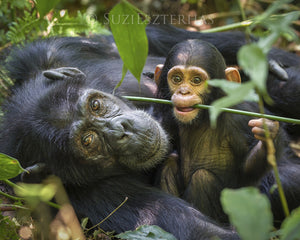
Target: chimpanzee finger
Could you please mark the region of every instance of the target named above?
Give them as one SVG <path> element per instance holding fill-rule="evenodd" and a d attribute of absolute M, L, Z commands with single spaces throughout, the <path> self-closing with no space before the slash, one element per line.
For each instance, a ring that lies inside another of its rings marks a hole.
<path fill-rule="evenodd" d="M 279 124 L 277 121 L 273 121 L 268 119 L 259 118 L 261 119 L 254 119 L 249 121 L 248 125 L 252 127 L 253 127 L 252 132 L 257 135 L 261 136 L 265 136 L 265 133 L 263 124 L 265 123 L 269 131 L 271 138 L 275 138 L 278 132 L 279 128 Z"/>
<path fill-rule="evenodd" d="M 248 122 L 248 125 L 251 127 L 261 127 L 262 129 L 263 125 L 263 119 L 261 118 L 259 119 L 253 119 Z"/>
<path fill-rule="evenodd" d="M 265 130 L 262 128 L 258 127 L 254 127 L 252 128 L 252 132 L 255 136 L 256 135 L 264 137 L 265 135 Z"/>

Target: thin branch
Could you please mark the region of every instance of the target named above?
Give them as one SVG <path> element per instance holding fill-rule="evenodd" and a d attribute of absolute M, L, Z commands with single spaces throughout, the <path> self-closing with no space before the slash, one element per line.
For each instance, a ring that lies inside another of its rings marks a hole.
<path fill-rule="evenodd" d="M 9 180 L 3 180 L 7 185 L 12 187 L 13 188 L 17 188 L 21 189 L 23 188 L 18 185 L 14 183 Z M 50 201 L 46 201 L 47 204 L 52 207 L 58 209 L 62 208 L 57 204 Z M 14 200 L 26 200 L 23 198 L 19 198 L 15 197 L 14 198 L 17 198 Z M 13 196 L 8 195 L 7 197 L 10 197 L 12 200 L 13 198 Z M 0 191 L 0 194 L 4 195 L 2 191 L 2 194 Z"/>
<path fill-rule="evenodd" d="M 241 0 L 237 0 L 237 1 L 241 15 L 242 19 L 243 22 L 247 21 L 246 15 L 243 7 L 242 6 Z M 248 43 L 250 40 L 250 38 L 251 32 L 249 28 L 249 26 L 245 26 L 245 31 Z"/>
<path fill-rule="evenodd" d="M 16 197 L 1 191 L 0 190 L 0 195 L 2 195 L 6 197 L 7 198 L 11 199 L 15 201 L 22 201 L 25 199 L 17 197 Z"/>
<path fill-rule="evenodd" d="M 25 210 L 31 210 L 28 208 L 23 206 L 11 204 L 0 204 L 0 211 L 15 211 L 17 208 Z"/>
<path fill-rule="evenodd" d="M 280 179 L 279 172 L 276 160 L 275 154 L 276 150 L 274 146 L 274 143 L 270 136 L 270 132 L 264 120 L 264 128 L 266 135 L 267 155 L 267 159 L 268 163 L 272 166 L 274 172 L 275 178 L 276 183 L 278 187 L 278 191 L 281 202 L 285 216 L 288 217 L 290 213 L 288 207 L 287 201 L 285 195 L 282 184 Z M 264 104 L 261 96 L 259 100 L 259 104 L 260 112 L 264 114 Z"/>
<path fill-rule="evenodd" d="M 283 117 L 272 115 L 251 112 L 233 109 L 227 108 L 221 108 L 222 111 L 237 114 L 250 116 L 258 118 L 264 118 L 276 121 L 286 122 L 289 123 L 300 124 L 300 119 L 296 119 Z M 124 96 L 122 97 L 132 101 L 137 101 L 146 102 L 159 103 L 164 104 L 173 105 L 172 101 L 168 100 L 159 99 L 142 97 L 130 96 Z M 192 107 L 204 109 L 209 109 L 213 107 L 209 105 L 197 104 Z"/>
<path fill-rule="evenodd" d="M 255 21 L 251 20 L 245 20 L 247 21 L 243 21 L 238 23 L 229 24 L 225 26 L 217 27 L 211 29 L 201 30 L 202 33 L 210 33 L 217 32 L 228 31 L 240 28 L 244 28 L 249 26 Z"/>
<path fill-rule="evenodd" d="M 99 223 L 95 225 L 90 228 L 86 229 L 87 232 L 98 226 L 99 226 L 111 216 L 121 207 L 125 204 L 128 199 L 128 197 L 125 197 L 125 200 L 115 209 L 107 216 L 100 222 Z"/>

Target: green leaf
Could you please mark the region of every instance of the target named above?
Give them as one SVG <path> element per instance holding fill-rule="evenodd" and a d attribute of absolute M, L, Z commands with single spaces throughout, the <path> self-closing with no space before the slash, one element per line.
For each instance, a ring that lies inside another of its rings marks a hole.
<path fill-rule="evenodd" d="M 248 188 L 243 188 L 235 190 L 230 189 L 226 189 L 222 191 L 221 198 L 221 202 L 224 210 L 229 216 L 230 221 L 236 228 L 239 234 L 243 240 L 264 240 L 268 239 L 270 230 L 272 229 L 272 215 L 269 202 L 266 196 L 260 193 L 257 188 L 250 187 Z"/>
<path fill-rule="evenodd" d="M 81 221 L 81 225 L 82 229 L 86 229 L 87 224 L 89 219 L 86 217 L 87 218 L 83 218 Z"/>
<path fill-rule="evenodd" d="M 61 0 L 51 0 L 53 1 L 45 0 L 36 0 L 36 3 L 37 9 L 40 15 L 40 18 L 43 18 L 46 14 L 50 12 L 50 10 L 54 8 L 60 1 Z"/>
<path fill-rule="evenodd" d="M 249 83 L 244 83 L 242 84 L 234 82 L 232 82 L 222 79 L 215 79 L 207 81 L 208 85 L 221 88 L 227 95 L 231 95 L 239 92 L 241 88 L 242 89 L 245 88 L 250 91 L 249 92 L 247 95 L 238 94 L 240 95 L 238 98 L 239 101 L 237 102 L 248 101 L 253 101 L 257 102 L 259 99 L 258 95 L 255 92 L 253 88 L 253 84 L 248 82 Z"/>
<path fill-rule="evenodd" d="M 144 240 L 157 239 L 172 240 L 176 240 L 176 238 L 171 234 L 165 231 L 159 227 L 157 226 L 151 225 L 153 226 L 148 225 L 144 225 L 139 227 L 134 231 L 127 231 L 123 233 L 117 235 L 118 238 L 131 240 Z"/>
<path fill-rule="evenodd" d="M 11 157 L 4 154 L 0 153 L 0 180 L 5 180 L 16 177 L 18 175 L 24 171 L 25 171 L 21 166 L 19 162 L 15 159 Z"/>
<path fill-rule="evenodd" d="M 134 7 L 125 1 L 118 4 L 110 11 L 109 15 L 110 27 L 114 37 L 116 45 L 118 49 L 120 55 L 126 67 L 135 77 L 139 81 L 145 64 L 148 53 L 148 42 L 145 29 L 146 27 L 146 22 L 142 22 L 139 15 L 136 11 Z"/>
<path fill-rule="evenodd" d="M 284 4 L 289 4 L 287 3 L 294 1 L 292 0 L 279 0 L 275 1 L 261 14 L 257 17 L 255 19 L 256 22 L 263 23 L 264 21 L 268 20 L 270 16 L 282 8 Z"/>
<path fill-rule="evenodd" d="M 282 235 L 281 239 L 284 240 L 295 240 L 300 239 L 300 207 L 292 211 L 291 215 L 287 218 L 284 221 L 281 227 L 281 231 Z"/>
<path fill-rule="evenodd" d="M 293 29 L 289 26 L 293 23 L 292 22 L 297 20 L 298 18 L 299 20 L 300 13 L 299 11 L 296 11 L 285 14 L 273 16 L 269 18 L 262 22 L 263 26 L 271 31 L 271 34 L 268 34 L 268 36 L 259 40 L 258 45 L 259 46 L 265 51 L 270 49 L 275 42 L 280 36 L 284 36 L 288 38 L 290 40 L 296 40 L 298 38 L 296 34 Z"/>
<path fill-rule="evenodd" d="M 53 183 L 45 184 L 32 184 L 20 183 L 17 185 L 19 186 L 14 188 L 15 193 L 19 196 L 25 198 L 31 206 L 35 207 L 40 201 L 46 202 L 51 200 L 53 198 L 57 191 L 57 185 Z"/>
<path fill-rule="evenodd" d="M 253 89 L 254 86 L 252 82 L 249 82 L 241 84 L 230 82 L 223 80 L 214 80 L 212 81 L 208 81 L 208 84 L 215 87 L 219 87 L 223 89 L 227 95 L 227 96 L 224 97 L 217 100 L 213 102 L 210 109 L 209 108 L 210 116 L 211 126 L 216 127 L 217 118 L 222 111 L 221 107 L 222 108 L 226 108 L 235 105 L 244 101 L 258 101 L 258 97 L 255 93 Z"/>
<path fill-rule="evenodd" d="M 121 79 L 115 87 L 113 91 L 113 95 L 115 93 L 116 89 L 120 87 L 121 85 L 122 84 L 127 72 L 128 72 L 128 68 L 124 65 L 126 64 L 123 64 L 122 71 L 122 78 Z"/>
<path fill-rule="evenodd" d="M 238 52 L 238 60 L 239 64 L 242 68 L 250 77 L 251 81 L 255 84 L 255 88 L 258 90 L 259 94 L 263 96 L 270 104 L 270 100 L 271 101 L 266 89 L 266 83 L 268 72 L 268 65 L 267 58 L 262 49 L 255 43 L 247 45 L 246 45 L 241 48 Z"/>

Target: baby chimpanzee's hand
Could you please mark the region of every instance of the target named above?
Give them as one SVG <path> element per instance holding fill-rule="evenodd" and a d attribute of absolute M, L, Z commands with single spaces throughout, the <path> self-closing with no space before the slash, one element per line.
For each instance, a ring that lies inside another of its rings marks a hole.
<path fill-rule="evenodd" d="M 252 126 L 252 132 L 254 135 L 256 139 L 264 141 L 266 140 L 266 135 L 263 124 L 265 120 L 265 123 L 266 125 L 269 130 L 270 134 L 270 136 L 273 140 L 277 136 L 279 129 L 279 123 L 278 121 L 274 121 L 267 119 L 259 118 L 261 119 L 253 119 L 248 122 L 248 124 L 251 128 Z"/>

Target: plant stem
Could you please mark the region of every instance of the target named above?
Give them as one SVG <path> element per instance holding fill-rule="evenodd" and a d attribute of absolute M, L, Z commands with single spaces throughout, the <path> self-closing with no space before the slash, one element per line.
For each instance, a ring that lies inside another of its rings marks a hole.
<path fill-rule="evenodd" d="M 121 207 L 125 204 L 128 199 L 128 197 L 125 197 L 124 201 L 115 209 L 107 216 L 100 222 L 90 228 L 86 229 L 86 233 L 87 232 L 93 229 L 98 226 L 99 226 L 111 216 Z"/>
<path fill-rule="evenodd" d="M 3 180 L 7 185 L 13 188 L 17 188 L 21 189 L 23 188 L 18 185 L 14 183 L 9 180 Z M 55 208 L 60 209 L 60 206 L 58 204 L 48 201 L 45 202 L 50 206 Z M 11 196 L 7 194 L 8 196 L 6 197 L 8 197 L 15 200 L 25 200 L 24 198 L 20 198 Z M 4 195 L 6 193 L 1 192 L 3 193 L 0 192 L 0 194 Z"/>
<path fill-rule="evenodd" d="M 202 33 L 208 33 L 219 32 L 233 30 L 238 28 L 242 28 L 250 26 L 253 22 L 253 20 L 247 20 L 237 23 L 229 24 L 225 26 L 217 27 L 211 29 L 201 30 Z"/>
<path fill-rule="evenodd" d="M 29 208 L 18 205 L 10 204 L 0 204 L 0 210 L 3 211 L 15 211 L 18 207 L 18 209 L 29 210 L 30 210 Z"/>
<path fill-rule="evenodd" d="M 13 188 L 21 188 L 21 187 L 14 183 L 9 180 L 3 180 L 7 185 Z"/>
<path fill-rule="evenodd" d="M 245 12 L 242 6 L 241 1 L 242 0 L 237 0 L 237 1 L 241 15 L 242 19 L 243 22 L 247 21 Z M 247 40 L 249 43 L 250 38 L 251 30 L 250 32 L 249 25 L 247 25 L 246 27 L 245 25 L 245 31 Z"/>
<path fill-rule="evenodd" d="M 25 199 L 17 197 L 16 197 L 9 194 L 5 193 L 1 191 L 0 190 L 0 195 L 2 195 L 6 197 L 15 201 L 21 201 Z"/>
<path fill-rule="evenodd" d="M 289 215 L 289 211 L 287 202 L 282 185 L 279 174 L 279 172 L 276 160 L 275 153 L 276 149 L 275 151 L 274 143 L 270 136 L 270 132 L 264 120 L 264 128 L 266 135 L 267 156 L 267 160 L 268 162 L 272 167 L 274 172 L 276 184 L 277 184 L 279 196 L 281 201 L 284 213 L 287 218 Z M 260 112 L 263 113 L 264 113 L 264 105 L 261 95 L 259 99 L 259 104 Z"/>
<path fill-rule="evenodd" d="M 237 114 L 250 116 L 260 118 L 264 118 L 277 121 L 285 122 L 289 123 L 300 124 L 300 119 L 287 118 L 283 117 L 265 114 L 245 111 L 227 108 L 221 108 L 222 111 Z M 173 105 L 172 101 L 168 100 L 159 99 L 153 98 L 140 97 L 132 96 L 122 96 L 122 97 L 132 101 L 137 101 L 148 102 L 164 104 Z M 209 105 L 197 104 L 192 107 L 206 109 L 212 108 L 213 107 Z"/>

